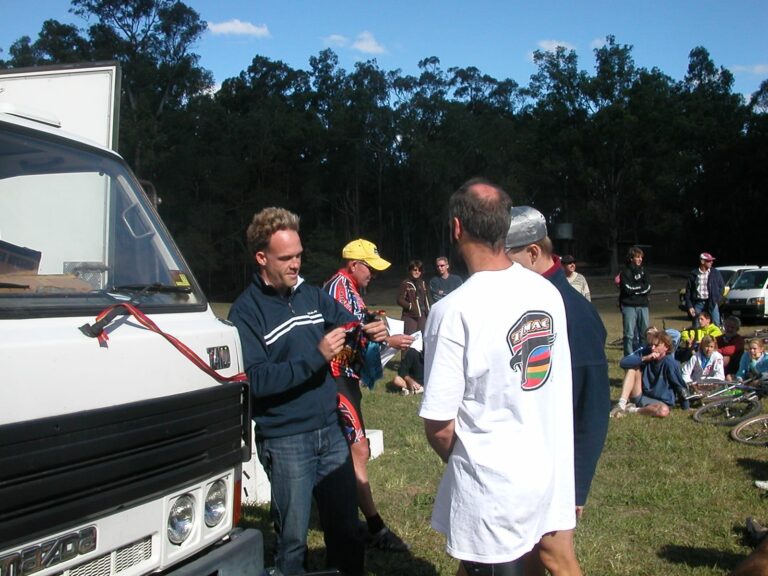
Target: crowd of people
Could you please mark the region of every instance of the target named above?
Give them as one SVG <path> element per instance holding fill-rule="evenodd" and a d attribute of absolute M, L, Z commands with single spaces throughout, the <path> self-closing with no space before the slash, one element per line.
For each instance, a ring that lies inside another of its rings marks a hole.
<path fill-rule="evenodd" d="M 543 215 L 531 208 L 512 209 L 508 194 L 485 179 L 467 181 L 450 199 L 449 210 L 453 244 L 471 273 L 466 281 L 451 272 L 447 257 L 435 259 L 436 274 L 427 282 L 421 260 L 411 261 L 396 300 L 402 311 L 403 333 L 391 333 L 382 317 L 366 307 L 362 294 L 376 273 L 391 267 L 371 241 L 355 239 L 341 250 L 342 265 L 322 288 L 306 284 L 300 276 L 302 251 L 298 216 L 282 208 L 266 208 L 254 216 L 246 235 L 256 268 L 252 282 L 231 307 L 229 318 L 240 331 L 245 369 L 250 379 L 257 454 L 271 482 L 271 516 L 276 536 L 273 574 L 299 574 L 304 572 L 310 512 L 314 499 L 325 539 L 327 565 L 351 576 L 364 574 L 365 545 L 387 551 L 407 552 L 410 546 L 386 524 L 377 510 L 366 471 L 370 453 L 363 416 L 361 388 L 381 377 L 381 352 L 392 349 L 402 352 L 396 385 L 408 393 L 425 393 L 420 409 L 427 440 L 447 465 L 435 502 L 432 525 L 446 535 L 448 553 L 459 560 L 459 574 L 581 574 L 572 538 L 577 516 L 581 515 L 607 431 L 608 383 L 604 325 L 587 297 L 590 289 L 571 261 L 562 262 L 553 252 Z M 510 458 L 496 458 L 502 448 Z M 358 508 L 366 521 L 359 524 Z"/>
<path fill-rule="evenodd" d="M 701 252 L 698 266 L 688 274 L 684 296 L 685 306 L 693 324 L 680 332 L 672 329 L 660 331 L 655 327 L 648 327 L 648 296 L 652 288 L 643 267 L 644 252 L 639 247 L 633 247 L 628 250 L 626 266 L 617 278 L 620 293 L 619 302 L 623 319 L 623 345 L 625 354 L 619 365 L 626 371 L 619 400 L 611 412 L 611 416 L 618 417 L 634 413 L 659 417 L 669 416 L 670 410 L 678 404 L 688 410 L 691 387 L 705 378 L 733 381 L 742 381 L 756 377 L 768 370 L 768 356 L 763 353 L 763 342 L 759 338 L 746 342 L 739 332 L 741 321 L 737 316 L 726 317 L 720 326 L 719 304 L 723 295 L 724 283 L 718 270 L 712 267 L 715 259 L 709 252 Z M 645 345 L 639 346 L 640 336 L 645 333 Z"/>
<path fill-rule="evenodd" d="M 396 300 L 402 311 L 402 330 L 392 331 L 380 312 L 369 310 L 362 296 L 377 272 L 391 268 L 372 242 L 359 238 L 342 247 L 340 269 L 321 287 L 309 285 L 300 275 L 303 250 L 298 215 L 281 208 L 267 208 L 255 214 L 245 236 L 256 267 L 251 283 L 231 307 L 229 317 L 240 332 L 245 370 L 250 380 L 257 455 L 271 482 L 271 518 L 276 536 L 273 575 L 304 574 L 310 515 L 314 499 L 325 541 L 327 566 L 350 576 L 365 574 L 365 546 L 406 554 L 411 547 L 380 517 L 368 478 L 369 445 L 364 422 L 362 389 L 382 377 L 382 353 L 401 353 L 394 385 L 403 394 L 424 394 L 419 410 L 428 443 L 446 465 L 434 502 L 432 526 L 446 537 L 446 551 L 459 562 L 457 575 L 581 575 L 573 538 L 577 520 L 582 515 L 607 434 L 609 416 L 633 413 L 664 417 L 678 401 L 685 409 L 688 384 L 706 376 L 740 378 L 768 369 L 762 342 L 743 343 L 738 318 L 725 318 L 722 332 L 714 330 L 718 284 L 709 254 L 702 252 L 701 267 L 689 277 L 686 298 L 694 325 L 681 335 L 648 326 L 648 296 L 652 287 L 643 267 L 643 250 L 633 246 L 618 281 L 622 316 L 625 376 L 618 404 L 611 410 L 605 326 L 590 300 L 589 285 L 570 254 L 559 258 L 548 235 L 545 216 L 530 206 L 513 207 L 508 193 L 490 181 L 476 177 L 452 194 L 448 207 L 452 244 L 470 272 L 465 280 L 452 273 L 446 256 L 435 258 L 436 274 L 427 281 L 422 260 L 410 261 Z M 691 352 L 682 364 L 674 354 L 683 347 Z"/>

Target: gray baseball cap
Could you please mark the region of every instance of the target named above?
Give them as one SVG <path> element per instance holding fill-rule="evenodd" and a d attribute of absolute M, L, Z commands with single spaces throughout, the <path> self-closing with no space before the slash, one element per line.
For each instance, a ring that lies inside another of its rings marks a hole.
<path fill-rule="evenodd" d="M 537 242 L 543 239 L 547 236 L 546 220 L 543 214 L 534 208 L 529 206 L 520 206 L 511 208 L 511 220 L 505 243 L 506 250 L 524 247 Z"/>

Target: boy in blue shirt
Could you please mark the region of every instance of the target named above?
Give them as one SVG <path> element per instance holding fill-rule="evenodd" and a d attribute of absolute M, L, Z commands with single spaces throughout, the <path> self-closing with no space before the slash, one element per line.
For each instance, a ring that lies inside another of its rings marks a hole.
<path fill-rule="evenodd" d="M 624 357 L 619 366 L 627 370 L 618 404 L 611 412 L 611 417 L 621 417 L 629 413 L 634 413 L 662 418 L 669 415 L 671 407 L 674 407 L 677 395 L 681 397 L 681 407 L 686 410 L 690 404 L 685 398 L 687 389 L 683 380 L 679 364 L 670 352 L 673 348 L 672 340 L 667 333 L 661 332 L 652 340 L 650 352 L 644 355 L 635 353 Z"/>

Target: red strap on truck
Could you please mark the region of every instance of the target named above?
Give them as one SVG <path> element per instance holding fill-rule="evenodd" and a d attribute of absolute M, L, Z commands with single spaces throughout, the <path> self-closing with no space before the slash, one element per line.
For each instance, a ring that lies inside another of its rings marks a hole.
<path fill-rule="evenodd" d="M 96 318 L 96 322 L 92 325 L 87 324 L 79 328 L 83 333 L 91 337 L 96 337 L 100 343 L 104 343 L 108 340 L 108 336 L 104 329 L 116 316 L 122 307 L 143 326 L 149 330 L 162 336 L 189 360 L 200 369 L 216 380 L 223 383 L 230 382 L 248 382 L 246 374 L 242 372 L 230 377 L 223 376 L 214 370 L 190 348 L 176 337 L 161 330 L 153 320 L 132 304 L 128 303 L 118 303 L 103 310 Z"/>

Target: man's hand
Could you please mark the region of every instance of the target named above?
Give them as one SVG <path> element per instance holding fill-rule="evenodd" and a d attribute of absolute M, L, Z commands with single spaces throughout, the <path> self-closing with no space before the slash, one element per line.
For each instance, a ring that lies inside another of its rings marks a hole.
<path fill-rule="evenodd" d="M 346 337 L 346 330 L 342 327 L 337 327 L 325 334 L 318 344 L 317 348 L 326 360 L 329 361 L 340 352 L 343 348 Z"/>
<path fill-rule="evenodd" d="M 414 340 L 413 336 L 409 335 L 401 334 L 396 335 L 388 337 L 387 345 L 392 348 L 403 351 L 408 349 Z"/>
<path fill-rule="evenodd" d="M 382 342 L 387 338 L 388 332 L 386 324 L 383 320 L 375 320 L 375 321 L 362 325 L 362 330 L 368 339 L 375 342 Z"/>
<path fill-rule="evenodd" d="M 696 315 L 695 310 L 692 306 L 688 309 L 688 313 L 691 318 L 695 318 Z"/>

